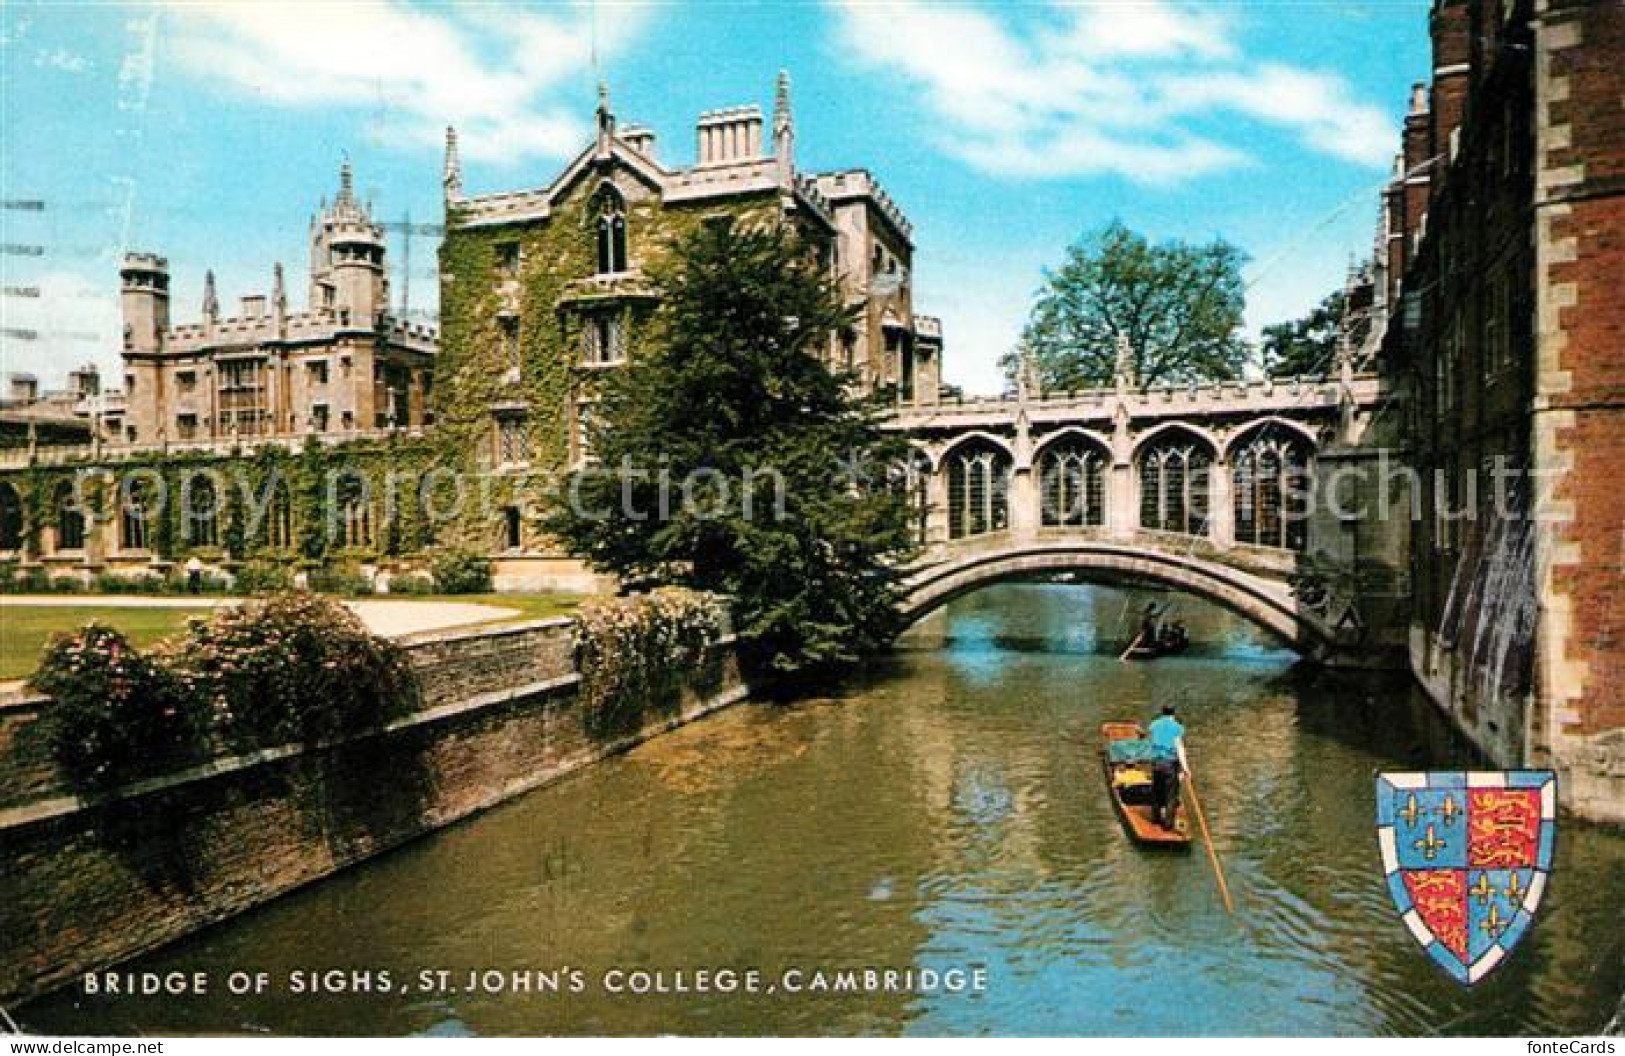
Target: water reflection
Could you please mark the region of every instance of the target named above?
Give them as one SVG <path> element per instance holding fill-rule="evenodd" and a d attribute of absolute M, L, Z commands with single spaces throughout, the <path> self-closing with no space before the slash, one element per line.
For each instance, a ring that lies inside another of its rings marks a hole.
<path fill-rule="evenodd" d="M 1177 603 L 1197 645 L 1189 654 L 1140 665 L 1115 658 L 1146 595 L 1091 586 L 1010 584 L 967 596 L 921 623 L 895 655 L 840 699 L 735 709 L 145 959 L 136 968 L 291 971 L 336 966 L 389 969 L 405 980 L 421 970 L 572 968 L 595 980 L 606 968 L 850 968 L 986 968 L 990 986 L 980 994 L 621 995 L 452 992 L 78 1001 L 65 993 L 26 1009 L 24 1021 L 45 1029 L 308 1033 L 1369 1034 L 1560 1034 L 1599 1030 L 1625 990 L 1617 909 L 1625 892 L 1625 839 L 1567 823 L 1554 882 L 1539 923 L 1511 963 L 1472 993 L 1433 970 L 1397 921 L 1382 886 L 1372 831 L 1371 774 L 1377 767 L 1458 765 L 1472 761 L 1404 682 L 1312 671 L 1235 617 L 1189 598 Z M 1179 703 L 1239 913 L 1227 917 L 1202 855 L 1148 855 L 1125 841 L 1105 796 L 1094 740 L 1101 720 L 1144 717 L 1165 700 Z"/>

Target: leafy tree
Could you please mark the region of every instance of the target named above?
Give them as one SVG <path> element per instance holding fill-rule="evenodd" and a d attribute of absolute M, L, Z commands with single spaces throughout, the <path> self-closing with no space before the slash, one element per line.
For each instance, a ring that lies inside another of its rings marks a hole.
<path fill-rule="evenodd" d="M 1333 363 L 1346 306 L 1344 291 L 1338 290 L 1330 294 L 1305 317 L 1264 328 L 1261 335 L 1260 350 L 1264 370 L 1270 375 L 1287 377 L 1327 373 Z"/>
<path fill-rule="evenodd" d="M 778 224 L 763 228 L 712 223 L 681 240 L 655 276 L 664 294 L 648 341 L 623 368 L 605 379 L 588 434 L 596 463 L 571 474 L 545 521 L 549 530 L 594 566 L 633 584 L 669 584 L 730 595 L 745 659 L 759 673 L 808 674 L 842 667 L 889 642 L 898 630 L 896 560 L 911 550 L 907 503 L 888 483 L 887 467 L 902 461 L 902 443 L 880 432 L 874 406 L 854 400 L 820 355 L 852 321 L 833 280 L 796 235 Z"/>
<path fill-rule="evenodd" d="M 1202 246 L 1175 240 L 1154 245 L 1116 220 L 1072 244 L 1060 269 L 1049 271 L 1021 340 L 1036 369 L 1038 383 L 1046 390 L 1067 390 L 1111 383 L 1115 379 L 1119 341 L 1126 338 L 1135 376 L 1141 385 L 1236 378 L 1248 357 L 1248 346 L 1240 334 L 1244 310 L 1243 251 L 1219 238 Z M 1000 362 L 1009 378 L 1016 378 L 1022 353 L 1012 352 Z"/>

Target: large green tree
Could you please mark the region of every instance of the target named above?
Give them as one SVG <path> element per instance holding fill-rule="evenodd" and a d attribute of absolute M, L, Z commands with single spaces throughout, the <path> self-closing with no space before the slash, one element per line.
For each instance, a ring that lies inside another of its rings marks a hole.
<path fill-rule="evenodd" d="M 1329 371 L 1334 361 L 1345 310 L 1345 293 L 1339 289 L 1330 294 L 1302 318 L 1266 327 L 1261 332 L 1260 350 L 1262 365 L 1266 373 L 1278 377 L 1323 374 Z"/>
<path fill-rule="evenodd" d="M 901 442 L 880 431 L 876 408 L 854 400 L 843 380 L 823 364 L 833 337 L 853 324 L 834 281 L 796 234 L 782 225 L 705 224 L 678 243 L 655 276 L 662 294 L 649 341 L 635 349 L 629 365 L 605 378 L 589 436 L 596 462 L 568 478 L 547 527 L 593 566 L 633 584 L 672 584 L 729 594 L 746 659 L 757 670 L 783 675 L 824 674 L 889 643 L 899 629 L 897 563 L 912 550 L 908 503 L 888 470 L 903 459 Z"/>
<path fill-rule="evenodd" d="M 1240 249 L 1220 239 L 1198 246 L 1175 240 L 1154 244 L 1116 220 L 1103 228 L 1085 235 L 1069 248 L 1062 266 L 1048 272 L 1022 336 L 1020 350 L 1007 354 L 1001 362 L 1009 378 L 1017 378 L 1024 355 L 1030 359 L 1038 383 L 1046 390 L 1069 390 L 1113 383 L 1119 351 L 1125 338 L 1133 374 L 1140 386 L 1233 378 L 1239 375 L 1250 351 L 1241 333 L 1245 300 L 1241 270 L 1247 258 Z"/>

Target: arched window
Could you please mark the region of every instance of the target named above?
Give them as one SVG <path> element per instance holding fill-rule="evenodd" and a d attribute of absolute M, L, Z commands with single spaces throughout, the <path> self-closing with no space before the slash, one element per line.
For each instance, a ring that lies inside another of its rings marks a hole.
<path fill-rule="evenodd" d="M 346 548 L 363 548 L 372 546 L 373 536 L 369 489 L 363 479 L 351 476 L 341 481 L 338 493 L 341 545 Z"/>
<path fill-rule="evenodd" d="M 1236 539 L 1240 543 L 1302 551 L 1307 546 L 1308 489 L 1308 466 L 1311 450 L 1307 441 L 1295 434 L 1283 436 L 1264 427 L 1254 434 L 1232 457 L 1234 515 Z"/>
<path fill-rule="evenodd" d="M 153 506 L 147 489 L 131 484 L 123 489 L 120 507 L 120 524 L 119 547 L 125 551 L 142 551 L 150 549 L 150 532 Z"/>
<path fill-rule="evenodd" d="M 75 487 L 71 482 L 63 481 L 57 487 L 54 494 L 54 504 L 56 516 L 56 547 L 57 551 L 82 550 L 85 544 L 86 519 L 79 505 Z"/>
<path fill-rule="evenodd" d="M 926 453 L 912 449 L 906 459 L 897 466 L 893 483 L 904 499 L 910 514 L 910 523 L 914 544 L 923 546 L 927 540 L 927 528 L 930 505 L 929 501 L 930 461 Z"/>
<path fill-rule="evenodd" d="M 1140 455 L 1139 466 L 1141 526 L 1150 529 L 1198 536 L 1207 534 L 1212 453 L 1205 442 L 1183 433 L 1171 431 L 1151 442 Z"/>
<path fill-rule="evenodd" d="M 16 489 L 9 484 L 0 483 L 0 550 L 12 551 L 22 549 L 24 524 L 22 503 Z"/>
<path fill-rule="evenodd" d="M 292 498 L 287 483 L 279 480 L 275 485 L 267 511 L 266 541 L 269 548 L 279 552 L 287 552 L 292 550 L 294 545 L 294 527 Z"/>
<path fill-rule="evenodd" d="M 601 275 L 621 273 L 627 270 L 627 230 L 624 201 L 616 189 L 606 184 L 599 192 L 597 198 L 597 228 L 596 253 L 597 273 Z"/>
<path fill-rule="evenodd" d="M 219 524 L 220 504 L 219 493 L 212 479 L 208 475 L 199 474 L 188 481 L 182 491 L 182 508 L 185 544 L 191 547 L 214 547 L 219 545 Z"/>
<path fill-rule="evenodd" d="M 1008 489 L 1012 462 L 1010 457 L 1003 449 L 988 441 L 979 439 L 957 446 L 947 457 L 949 480 L 949 529 L 951 538 L 962 538 L 1003 530 L 1008 527 Z"/>
<path fill-rule="evenodd" d="M 1042 524 L 1047 527 L 1096 527 L 1104 524 L 1105 495 L 1104 484 L 1107 455 L 1099 446 L 1081 437 L 1071 436 L 1053 442 L 1044 448 L 1039 464 L 1041 489 Z"/>

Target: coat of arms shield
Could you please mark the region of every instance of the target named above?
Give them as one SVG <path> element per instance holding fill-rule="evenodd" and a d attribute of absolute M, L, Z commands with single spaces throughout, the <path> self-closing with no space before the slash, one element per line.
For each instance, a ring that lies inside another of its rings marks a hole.
<path fill-rule="evenodd" d="M 1376 777 L 1377 834 L 1388 890 L 1410 933 L 1448 974 L 1464 985 L 1475 985 L 1502 963 L 1527 933 L 1547 885 L 1556 841 L 1556 776 L 1548 770 L 1511 770 L 1507 771 L 1381 772 Z"/>

